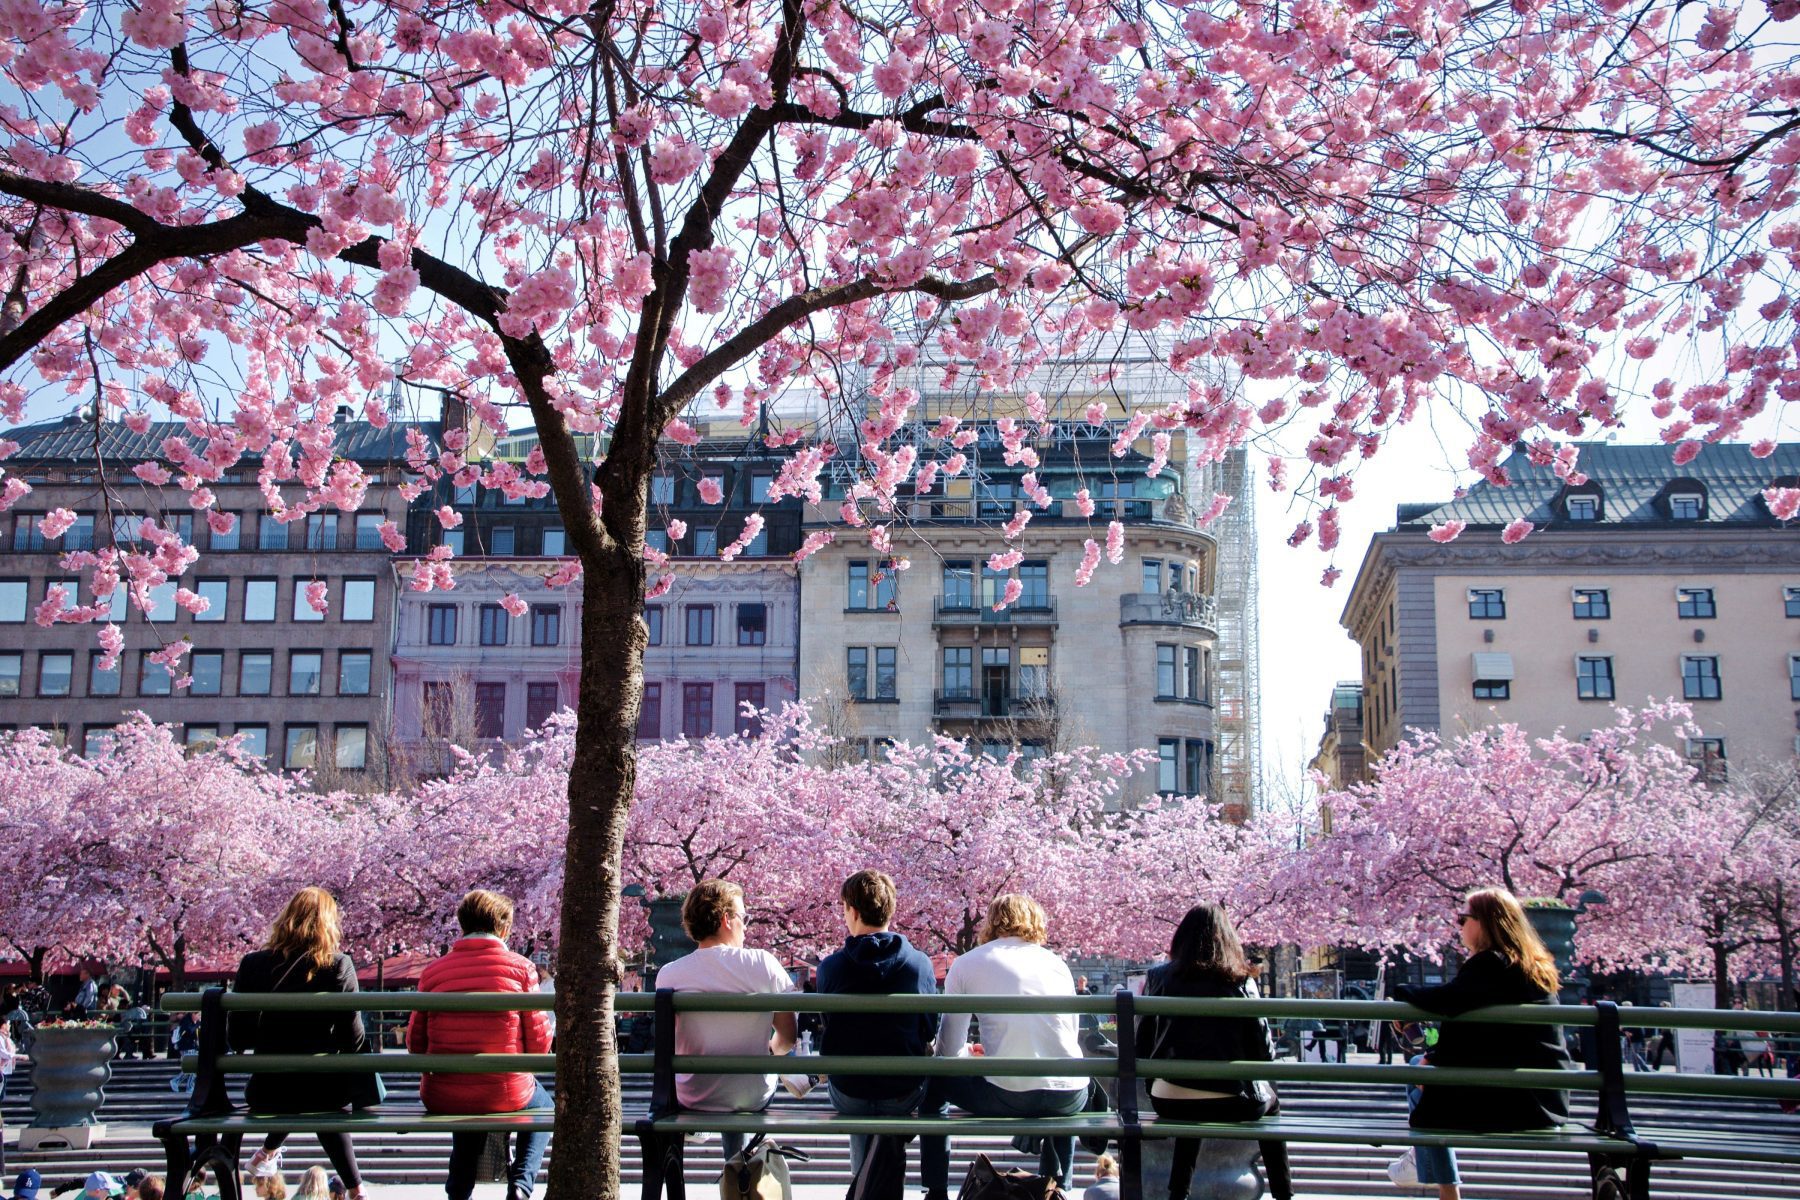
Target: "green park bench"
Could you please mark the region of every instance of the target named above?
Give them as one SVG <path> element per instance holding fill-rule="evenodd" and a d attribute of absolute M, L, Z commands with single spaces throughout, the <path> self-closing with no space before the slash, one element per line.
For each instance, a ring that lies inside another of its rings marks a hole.
<path fill-rule="evenodd" d="M 1142 1142 L 1150 1138 L 1192 1138 L 1386 1146 L 1436 1146 L 1570 1152 L 1588 1155 L 1594 1200 L 1649 1200 L 1655 1162 L 1692 1158 L 1800 1165 L 1800 1131 L 1754 1134 L 1634 1125 L 1628 1105 L 1632 1095 L 1696 1096 L 1800 1101 L 1800 1080 L 1626 1072 L 1621 1058 L 1620 1010 L 1608 1002 L 1582 1007 L 1509 1006 L 1484 1009 L 1456 1020 L 1595 1027 L 1598 1070 L 1487 1070 L 1329 1063 L 1138 1060 L 1129 1037 L 1120 1038 L 1117 1058 L 1035 1059 L 984 1057 L 908 1059 L 905 1074 L 921 1076 L 1083 1075 L 1116 1083 L 1117 1110 L 1066 1117 L 845 1117 L 828 1110 L 775 1108 L 756 1114 L 680 1111 L 674 1101 L 676 1073 L 767 1074 L 785 1067 L 826 1075 L 889 1074 L 896 1069 L 892 1057 L 836 1056 L 773 1061 L 767 1056 L 677 1056 L 674 1051 L 674 1014 L 723 1011 L 1092 1013 L 1113 1015 L 1123 1031 L 1140 1015 L 1245 1016 L 1365 1021 L 1437 1019 L 1397 1002 L 1137 997 L 1123 991 L 1111 997 L 734 995 L 663 992 L 619 994 L 618 1012 L 655 1012 L 654 1052 L 619 1055 L 620 1072 L 652 1077 L 651 1108 L 624 1121 L 643 1146 L 644 1200 L 684 1200 L 683 1149 L 689 1133 L 1064 1136 L 1109 1139 L 1120 1146 L 1122 1200 L 1143 1200 Z M 498 1132 L 555 1129 L 550 1110 L 473 1115 L 440 1115 L 388 1106 L 369 1111 L 264 1115 L 235 1112 L 226 1094 L 226 1075 L 259 1072 L 344 1073 L 396 1070 L 459 1073 L 554 1072 L 554 1055 L 236 1055 L 225 1047 L 225 1015 L 232 1011 L 429 1011 L 494 1012 L 551 1008 L 552 994 L 428 993 L 238 994 L 212 990 L 164 997 L 166 1010 L 202 1012 L 200 1051 L 183 1065 L 198 1075 L 187 1115 L 156 1123 L 172 1186 L 197 1166 L 216 1167 L 223 1200 L 239 1200 L 234 1141 L 275 1132 Z M 1566 1089 L 1597 1094 L 1595 1122 L 1541 1130 L 1485 1134 L 1417 1129 L 1394 1117 L 1277 1116 L 1246 1124 L 1165 1121 L 1139 1109 L 1138 1082 L 1155 1077 L 1182 1080 L 1257 1078 L 1280 1082 L 1414 1084 Z M 1800 1033 L 1800 1013 L 1658 1009 L 1659 1027 Z"/>

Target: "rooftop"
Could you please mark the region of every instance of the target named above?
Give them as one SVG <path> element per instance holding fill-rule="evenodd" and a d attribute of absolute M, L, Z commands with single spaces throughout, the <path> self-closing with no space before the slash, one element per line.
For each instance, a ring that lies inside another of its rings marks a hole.
<path fill-rule="evenodd" d="M 124 470 L 139 462 L 162 459 L 161 444 L 171 436 L 183 438 L 199 448 L 206 440 L 193 435 L 184 421 L 153 422 L 144 433 L 136 433 L 118 419 L 100 423 L 96 449 L 96 430 L 93 422 L 70 417 L 13 429 L 5 435 L 22 447 L 8 466 L 60 463 L 92 465 L 96 458 L 121 465 Z M 406 455 L 406 430 L 414 427 L 435 443 L 441 427 L 439 422 L 393 421 L 381 429 L 361 420 L 344 420 L 337 423 L 336 453 L 346 459 L 363 463 L 403 462 Z"/>

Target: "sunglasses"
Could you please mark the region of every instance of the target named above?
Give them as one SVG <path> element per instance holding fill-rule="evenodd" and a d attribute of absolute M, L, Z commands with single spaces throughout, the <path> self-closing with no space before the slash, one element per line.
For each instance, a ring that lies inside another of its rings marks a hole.
<path fill-rule="evenodd" d="M 1465 925 L 1469 922 L 1476 919 L 1473 913 L 1467 912 L 1462 912 L 1457 915 L 1456 920 L 1459 926 Z"/>

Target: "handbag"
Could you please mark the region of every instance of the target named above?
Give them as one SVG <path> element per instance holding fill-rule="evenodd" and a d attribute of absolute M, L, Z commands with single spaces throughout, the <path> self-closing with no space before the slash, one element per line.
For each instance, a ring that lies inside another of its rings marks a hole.
<path fill-rule="evenodd" d="M 377 1071 L 358 1073 L 351 1076 L 350 1101 L 353 1110 L 362 1110 L 379 1106 L 387 1101 L 387 1089 L 382 1075 Z M 357 1048 L 356 1053 L 377 1053 L 366 1033 Z"/>
<path fill-rule="evenodd" d="M 906 1145 L 912 1140 L 910 1136 L 892 1135 L 877 1135 L 871 1138 L 860 1169 L 854 1176 L 846 1195 L 846 1200 L 904 1200 L 906 1188 Z"/>
<path fill-rule="evenodd" d="M 966 1175 L 958 1194 L 958 1200 L 1065 1200 L 1065 1194 L 1056 1180 L 1018 1169 L 998 1170 L 985 1154 L 978 1154 Z"/>
<path fill-rule="evenodd" d="M 783 1146 L 759 1133 L 741 1150 L 728 1160 L 719 1180 L 721 1200 L 792 1200 L 793 1194 L 788 1161 L 809 1161 L 810 1156 L 801 1149 Z"/>

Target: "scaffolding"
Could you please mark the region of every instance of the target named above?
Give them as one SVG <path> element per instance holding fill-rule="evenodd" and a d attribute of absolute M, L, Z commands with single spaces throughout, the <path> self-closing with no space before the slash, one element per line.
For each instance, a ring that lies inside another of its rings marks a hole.
<path fill-rule="evenodd" d="M 1232 501 L 1215 524 L 1219 557 L 1215 586 L 1218 616 L 1216 729 L 1219 737 L 1219 781 L 1217 798 L 1233 818 L 1246 819 L 1260 812 L 1261 802 L 1259 575 L 1255 511 L 1256 484 L 1247 451 L 1241 447 L 1228 452 L 1221 462 L 1199 466 L 1195 500 L 1213 493 L 1227 493 Z"/>

